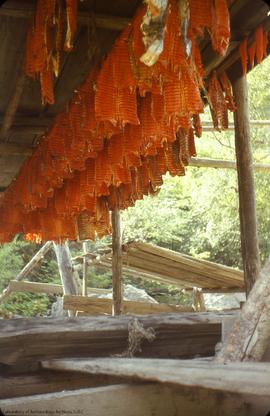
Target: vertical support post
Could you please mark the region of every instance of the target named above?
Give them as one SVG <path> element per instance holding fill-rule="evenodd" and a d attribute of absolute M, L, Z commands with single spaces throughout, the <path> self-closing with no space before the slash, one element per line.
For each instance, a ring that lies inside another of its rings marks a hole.
<path fill-rule="evenodd" d="M 69 249 L 68 242 L 63 243 L 53 243 L 55 252 L 57 259 L 59 271 L 63 287 L 63 291 L 64 295 L 78 295 L 78 289 L 74 278 L 72 261 L 71 256 Z M 74 315 L 73 311 L 69 311 L 69 317 Z"/>
<path fill-rule="evenodd" d="M 260 272 L 260 260 L 258 244 L 256 210 L 256 204 L 252 153 L 250 135 L 249 113 L 248 102 L 248 89 L 246 77 L 242 76 L 235 81 L 233 85 L 233 90 L 237 108 L 234 114 L 235 132 L 235 145 L 237 166 L 239 197 L 240 230 L 241 232 L 241 247 L 243 262 L 244 276 L 247 296 L 249 294 Z"/>
<path fill-rule="evenodd" d="M 122 281 L 122 250 L 121 231 L 121 227 L 120 210 L 116 209 L 111 213 L 112 231 L 112 277 L 113 291 L 112 314 L 117 315 L 121 314 L 123 310 Z"/>
<path fill-rule="evenodd" d="M 193 299 L 192 305 L 195 311 L 198 312 L 205 312 L 206 310 L 203 293 L 201 288 L 195 287 L 193 287 L 192 295 Z"/>
<path fill-rule="evenodd" d="M 85 240 L 83 243 L 83 255 L 84 253 L 83 262 L 83 279 L 82 292 L 82 296 L 87 296 L 87 289 L 88 285 L 87 278 L 87 270 L 88 272 L 87 260 L 86 256 L 87 250 L 87 243 Z"/>

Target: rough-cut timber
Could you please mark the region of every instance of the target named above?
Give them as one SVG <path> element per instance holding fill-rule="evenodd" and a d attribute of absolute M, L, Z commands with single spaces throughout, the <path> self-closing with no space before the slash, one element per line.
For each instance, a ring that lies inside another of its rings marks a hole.
<path fill-rule="evenodd" d="M 111 314 L 112 310 L 112 301 L 109 299 L 102 299 L 83 296 L 75 296 L 65 295 L 64 297 L 63 306 L 65 310 L 82 311 L 86 315 Z M 142 315 L 159 313 L 182 312 L 191 312 L 195 310 L 191 307 L 152 303 L 133 301 L 123 301 L 123 313 L 127 314 L 126 313 Z"/>
<path fill-rule="evenodd" d="M 78 12 L 78 23 L 82 25 L 88 26 L 94 23 L 97 27 L 109 30 L 114 30 L 121 31 L 130 23 L 130 19 L 123 17 L 117 16 L 113 16 L 102 14 L 93 14 L 93 16 L 89 16 L 89 11 L 85 12 Z M 33 4 L 23 3 L 21 0 L 16 2 L 13 1 L 11 5 L 7 4 L 0 8 L 0 16 L 4 16 L 16 18 L 27 19 L 31 18 L 35 10 L 34 6 Z M 93 21 L 90 20 L 93 19 Z"/>
<path fill-rule="evenodd" d="M 119 210 L 115 210 L 111 212 L 112 232 L 112 278 L 113 294 L 112 315 L 118 315 L 123 312 L 123 299 L 122 276 L 122 249 L 121 226 L 121 219 Z"/>
<path fill-rule="evenodd" d="M 241 290 L 244 291 L 244 285 L 243 272 L 237 269 L 195 258 L 170 250 L 150 244 L 137 241 L 122 245 L 122 260 L 125 272 L 133 273 L 141 278 L 156 280 L 176 285 L 182 288 L 191 289 L 195 286 L 203 289 L 216 291 L 229 290 L 233 292 Z M 112 254 L 108 252 L 91 261 L 96 265 L 107 267 L 111 267 L 112 261 Z"/>
<path fill-rule="evenodd" d="M 38 394 L 42 394 L 66 390 L 74 390 L 79 389 L 119 383 L 123 379 L 108 376 L 83 374 L 78 372 L 54 371 L 44 369 L 40 369 L 36 372 L 30 372 L 12 375 L 0 375 L 0 399 L 11 398 L 23 396 L 28 396 Z"/>
<path fill-rule="evenodd" d="M 181 416 L 185 415 L 196 416 L 259 416 L 267 414 L 269 407 L 269 398 L 259 395 L 245 396 L 234 394 L 227 395 L 226 393 L 192 387 L 188 388 L 180 388 L 154 383 L 138 384 L 129 385 L 124 384 L 77 390 L 23 397 L 4 400 L 0 400 L 0 405 L 5 414 L 44 414 L 44 409 L 50 414 L 55 414 L 61 410 L 61 414 L 79 414 L 95 416 L 136 416 L 140 415 L 147 416 Z"/>
<path fill-rule="evenodd" d="M 43 283 L 37 282 L 21 281 L 11 280 L 7 288 L 8 293 L 10 294 L 13 292 L 43 293 L 50 294 L 63 295 L 63 286 L 59 284 Z M 94 295 L 92 294 L 98 295 L 111 293 L 110 289 L 91 288 L 87 288 L 88 295 Z"/>
<path fill-rule="evenodd" d="M 0 320 L 0 363 L 7 364 L 13 364 L 20 361 L 36 361 L 57 358 L 73 357 L 110 356 L 114 354 L 120 354 L 128 348 L 128 326 L 134 322 L 134 316 L 122 316 L 115 317 L 90 317 L 54 319 L 45 318 Z M 142 351 L 139 355 L 145 357 L 190 358 L 197 355 L 204 356 L 214 356 L 215 344 L 221 341 L 221 325 L 223 316 L 228 316 L 232 314 L 206 313 L 180 313 L 175 314 L 162 314 L 143 316 L 138 317 L 139 322 L 143 325 L 144 329 L 152 328 L 155 332 L 155 339 L 150 343 L 142 341 Z"/>
<path fill-rule="evenodd" d="M 216 360 L 218 362 L 246 361 L 251 360 L 258 361 L 262 359 L 270 343 L 270 262 L 269 258 L 267 262 L 262 270 L 250 293 L 248 298 L 225 340 L 221 349 L 217 355 Z"/>
<path fill-rule="evenodd" d="M 104 359 L 80 360 L 58 360 L 42 364 L 46 368 L 51 368 L 63 371 L 80 371 L 84 373 L 95 374 L 101 374 L 121 377 L 135 381 L 149 381 L 185 387 L 190 387 L 194 386 L 207 389 L 229 393 L 265 396 L 269 396 L 270 363 L 231 363 L 226 366 L 211 362 L 205 362 L 198 360 L 180 360 L 125 358 L 102 358 Z"/>
<path fill-rule="evenodd" d="M 251 144 L 249 118 L 248 95 L 247 79 L 243 76 L 234 82 L 233 89 L 236 105 L 236 110 L 234 114 L 235 132 L 235 146 L 237 166 L 239 197 L 240 229 L 241 227 L 241 245 L 246 292 L 249 293 L 257 278 L 260 270 L 260 261 L 257 231 L 256 204 L 253 166 L 253 162 Z"/>

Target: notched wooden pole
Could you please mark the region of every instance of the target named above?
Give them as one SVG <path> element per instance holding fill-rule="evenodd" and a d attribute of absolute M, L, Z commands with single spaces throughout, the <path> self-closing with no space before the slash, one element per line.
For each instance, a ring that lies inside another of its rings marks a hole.
<path fill-rule="evenodd" d="M 246 77 L 242 76 L 233 83 L 233 90 L 237 108 L 234 114 L 235 132 L 235 145 L 237 165 L 239 196 L 240 227 L 241 231 L 241 247 L 243 262 L 244 276 L 247 296 L 249 294 L 259 274 L 260 268 L 260 260 L 258 244 L 256 210 L 256 204 L 252 154 L 250 134 L 248 98 L 248 90 Z"/>
<path fill-rule="evenodd" d="M 79 292 L 74 276 L 73 269 L 72 261 L 70 253 L 68 244 L 67 242 L 63 243 L 57 243 L 53 243 L 58 264 L 59 272 L 61 279 L 63 287 L 63 291 L 64 295 L 77 295 Z M 71 311 L 69 311 L 69 316 L 73 316 L 75 314 Z"/>
<path fill-rule="evenodd" d="M 112 227 L 112 278 L 113 290 L 112 315 L 118 315 L 122 314 L 123 310 L 122 277 L 122 251 L 121 230 L 121 226 L 120 211 L 116 209 L 117 210 L 112 211 L 111 217 Z"/>

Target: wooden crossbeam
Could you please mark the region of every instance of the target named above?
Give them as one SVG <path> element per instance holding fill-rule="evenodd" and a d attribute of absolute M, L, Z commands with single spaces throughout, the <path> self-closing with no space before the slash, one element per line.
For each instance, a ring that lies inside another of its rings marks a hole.
<path fill-rule="evenodd" d="M 13 143 L 8 143 L 0 142 L 0 155 L 12 155 L 25 156 L 29 156 L 32 154 L 33 148 L 29 146 L 26 146 L 21 144 Z"/>
<path fill-rule="evenodd" d="M 78 11 L 78 23 L 82 25 L 91 25 L 91 22 L 94 21 L 95 25 L 100 28 L 109 30 L 118 31 L 122 30 L 130 23 L 130 19 L 125 17 L 113 16 L 102 14 L 90 14 L 89 11 L 82 12 Z M 27 19 L 31 18 L 35 10 L 35 5 L 20 1 L 16 2 L 12 2 L 12 6 L 5 5 L 0 8 L 0 16 Z"/>
<path fill-rule="evenodd" d="M 28 318 L 0 320 L 0 363 L 7 364 L 14 364 L 20 362 L 33 362 L 41 360 L 49 360 L 54 358 L 107 356 L 123 353 L 127 349 L 130 324 L 134 322 L 134 316 L 121 315 L 113 317 L 100 317 L 60 318 L 53 320 L 46 318 Z M 224 317 L 232 314 L 208 313 L 164 313 L 138 317 L 140 324 L 146 329 L 152 328 L 155 332 L 155 339 L 150 343 L 144 341 L 140 356 L 182 358 L 194 357 L 197 353 L 201 356 L 214 356 L 215 346 L 221 339 L 221 324 Z"/>
<path fill-rule="evenodd" d="M 1 125 L 0 132 L 0 141 L 6 141 L 9 130 L 13 122 L 23 91 L 25 83 L 26 78 L 24 66 L 24 59 L 22 59 L 21 65 L 17 76 L 14 90 L 12 94 L 8 103 L 6 111 Z"/>
<path fill-rule="evenodd" d="M 217 159 L 203 158 L 198 158 L 192 157 L 189 163 L 189 166 L 196 167 L 212 168 L 227 169 L 236 169 L 236 161 L 226 160 Z M 257 171 L 270 172 L 270 164 L 260 163 L 254 163 L 253 166 L 254 171 Z"/>
<path fill-rule="evenodd" d="M 81 311 L 85 315 L 111 314 L 112 310 L 112 299 L 98 299 L 89 297 L 81 296 L 74 296 L 64 295 L 64 302 L 63 306 L 65 310 Z M 152 314 L 156 313 L 183 312 L 192 312 L 193 308 L 192 307 L 173 305 L 150 303 L 134 301 L 123 301 L 123 313 L 130 313 L 140 315 Z"/>
<path fill-rule="evenodd" d="M 5 290 L 5 292 L 8 295 L 14 292 L 37 293 L 53 294 L 58 295 L 63 295 L 63 289 L 62 285 L 58 284 L 46 283 L 37 282 L 23 281 L 11 280 L 8 286 Z M 112 293 L 110 289 L 91 288 L 87 288 L 88 295 L 96 295 L 107 294 Z"/>

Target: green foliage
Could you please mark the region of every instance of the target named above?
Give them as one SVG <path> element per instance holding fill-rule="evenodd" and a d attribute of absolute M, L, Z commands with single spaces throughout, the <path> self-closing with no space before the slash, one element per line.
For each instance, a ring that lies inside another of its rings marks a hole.
<path fill-rule="evenodd" d="M 11 243 L 1 245 L 0 250 L 0 266 L 1 270 L 0 285 L 0 289 L 1 291 L 8 285 L 9 281 L 15 279 L 17 275 L 22 269 L 31 259 L 38 250 L 39 250 L 40 246 L 25 241 L 17 237 Z M 0 316 L 12 315 L 33 316 L 45 316 L 54 297 L 50 297 L 40 294 L 12 293 L 0 307 Z M 50 251 L 38 266 L 27 276 L 28 280 L 37 282 L 60 283 L 58 268 L 53 251 Z"/>

